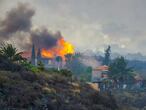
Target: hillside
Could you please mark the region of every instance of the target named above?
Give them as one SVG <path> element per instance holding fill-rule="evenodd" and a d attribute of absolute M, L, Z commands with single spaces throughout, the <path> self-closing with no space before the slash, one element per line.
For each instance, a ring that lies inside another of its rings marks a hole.
<path fill-rule="evenodd" d="M 117 106 L 112 96 L 107 94 L 108 93 L 102 93 L 102 94 L 95 90 L 88 84 L 78 81 L 76 79 L 66 75 L 60 74 L 59 72 L 51 71 L 36 73 L 29 72 L 29 71 L 22 70 L 18 72 L 2 71 L 0 71 L 0 110 L 12 110 L 10 109 L 17 110 L 116 110 Z"/>
<path fill-rule="evenodd" d="M 146 110 L 146 102 L 145 104 L 146 99 L 146 95 L 144 91 L 143 92 L 141 91 L 142 92 L 139 91 L 135 92 L 137 91 L 117 91 L 113 93 L 115 97 L 117 103 L 120 109 L 121 110 Z"/>

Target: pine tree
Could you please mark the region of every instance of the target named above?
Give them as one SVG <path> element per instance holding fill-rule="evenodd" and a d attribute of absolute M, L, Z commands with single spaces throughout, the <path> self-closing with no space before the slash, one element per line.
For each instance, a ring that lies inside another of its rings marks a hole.
<path fill-rule="evenodd" d="M 110 62 L 111 49 L 111 47 L 109 45 L 108 47 L 105 51 L 104 62 L 103 60 L 103 65 L 105 65 L 109 66 Z"/>
<path fill-rule="evenodd" d="M 32 49 L 31 60 L 31 64 L 35 65 L 35 47 L 33 43 Z"/>

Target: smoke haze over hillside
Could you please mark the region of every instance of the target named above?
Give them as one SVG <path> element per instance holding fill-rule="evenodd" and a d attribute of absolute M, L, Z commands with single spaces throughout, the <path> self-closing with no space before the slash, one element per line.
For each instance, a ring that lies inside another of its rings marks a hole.
<path fill-rule="evenodd" d="M 19 47 L 24 49 L 28 49 L 31 48 L 31 45 L 34 44 L 39 48 L 49 48 L 56 45 L 57 39 L 60 39 L 58 38 L 62 37 L 60 32 L 54 34 L 48 31 L 49 30 L 45 27 L 41 27 L 40 29 L 31 29 L 33 28 L 32 23 L 32 17 L 34 16 L 35 12 L 35 10 L 27 4 L 22 3 L 18 3 L 16 8 L 13 8 L 7 13 L 5 18 L 0 23 L 0 35 L 1 43 L 10 39 L 14 39 L 16 44 L 18 44 Z"/>
<path fill-rule="evenodd" d="M 29 44 L 32 42 L 24 37 L 32 35 L 28 31 L 38 27 L 42 32 L 41 26 L 44 26 L 47 30 L 56 31 L 60 31 L 66 39 L 75 45 L 77 50 L 82 51 L 86 49 L 89 49 L 94 51 L 98 50 L 100 51 L 104 51 L 104 46 L 111 45 L 113 52 L 135 53 L 140 52 L 146 55 L 145 46 L 146 36 L 145 38 L 146 32 L 145 33 L 146 23 L 145 21 L 146 17 L 144 11 L 146 8 L 145 4 L 146 4 L 145 0 L 136 1 L 138 0 L 109 0 L 111 1 L 103 0 L 95 0 L 91 1 L 87 0 L 82 0 L 78 1 L 74 0 L 42 0 L 44 1 L 36 0 L 23 0 L 24 3 L 27 3 L 27 5 L 18 5 L 17 7 L 18 2 L 22 2 L 22 0 L 14 0 L 11 3 L 10 0 L 2 0 L 0 4 L 0 8 L 1 16 L 0 14 L 1 27 L 0 31 L 1 39 L 7 39 L 8 37 L 12 41 L 10 37 L 10 34 L 13 33 L 11 36 L 15 36 L 19 35 L 23 33 L 24 38 L 20 38 L 27 41 L 27 44 Z M 24 26 L 20 25 L 22 21 Z M 24 48 L 24 44 L 20 47 Z M 12 17 L 16 15 L 18 17 Z M 11 28 L 12 25 L 15 28 Z M 23 30 L 25 32 L 19 32 Z M 11 18 L 11 21 L 8 20 Z M 18 21 L 18 23 L 15 22 Z M 26 47 L 27 48 L 30 46 Z"/>

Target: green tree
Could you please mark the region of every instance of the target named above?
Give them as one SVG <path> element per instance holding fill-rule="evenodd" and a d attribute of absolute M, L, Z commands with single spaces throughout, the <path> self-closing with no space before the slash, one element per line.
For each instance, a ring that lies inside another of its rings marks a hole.
<path fill-rule="evenodd" d="M 74 57 L 72 61 L 69 63 L 68 67 L 74 74 L 79 75 L 86 72 L 86 66 L 78 59 L 80 58 Z"/>
<path fill-rule="evenodd" d="M 134 75 L 133 70 L 132 68 L 127 67 L 127 63 L 124 57 L 122 57 L 122 56 L 117 58 L 110 64 L 109 69 L 109 77 L 115 81 L 118 81 L 123 84 L 123 83 L 127 83 L 126 84 L 130 81 L 131 77 L 132 79 Z"/>
<path fill-rule="evenodd" d="M 62 57 L 61 56 L 57 56 L 56 59 L 57 64 L 58 68 L 57 66 L 58 70 L 59 71 L 60 71 L 60 67 L 62 62 Z"/>
<path fill-rule="evenodd" d="M 86 70 L 87 73 L 86 76 L 87 81 L 91 81 L 93 69 L 91 66 L 88 66 Z"/>
<path fill-rule="evenodd" d="M 2 56 L 8 60 L 12 62 L 14 62 L 24 60 L 21 55 L 23 53 L 21 52 L 17 52 L 17 49 L 15 47 L 14 48 L 12 44 L 2 44 L 0 48 L 0 52 L 1 56 Z"/>
<path fill-rule="evenodd" d="M 108 47 L 105 51 L 104 60 L 103 61 L 103 65 L 107 65 L 107 67 L 110 63 L 110 59 L 111 51 L 111 47 L 109 45 Z"/>
<path fill-rule="evenodd" d="M 92 73 L 93 69 L 90 65 L 88 68 L 87 66 L 87 73 L 93 74 Z"/>

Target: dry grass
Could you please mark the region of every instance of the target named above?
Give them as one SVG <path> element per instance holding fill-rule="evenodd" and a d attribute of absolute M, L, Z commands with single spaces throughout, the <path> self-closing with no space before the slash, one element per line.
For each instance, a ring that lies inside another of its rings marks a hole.
<path fill-rule="evenodd" d="M 111 102 L 111 97 L 107 94 L 102 95 L 98 93 L 99 92 L 95 90 L 88 84 L 83 84 L 76 80 L 71 77 L 68 77 L 53 71 L 51 72 L 32 73 L 27 71 L 16 72 L 4 71 L 0 71 L 0 109 L 6 109 L 11 108 L 9 109 L 16 108 L 13 110 L 23 110 L 21 109 L 28 110 L 46 110 L 46 108 L 49 110 L 116 110 L 116 105 L 114 101 Z"/>

